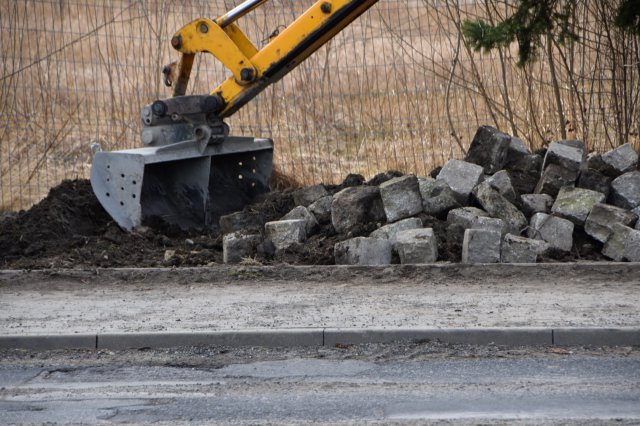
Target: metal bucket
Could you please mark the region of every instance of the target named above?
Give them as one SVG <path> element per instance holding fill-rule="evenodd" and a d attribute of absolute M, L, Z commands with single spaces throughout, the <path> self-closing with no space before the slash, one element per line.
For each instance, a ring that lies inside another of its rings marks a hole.
<path fill-rule="evenodd" d="M 123 229 L 130 231 L 153 218 L 159 218 L 168 223 L 177 225 L 184 229 L 201 229 L 215 227 L 220 216 L 241 209 L 258 195 L 269 191 L 268 181 L 271 173 L 273 146 L 272 140 L 243 137 L 226 137 L 223 142 L 209 145 L 202 151 L 196 142 L 179 143 L 163 146 L 108 152 L 98 152 L 94 155 L 91 177 L 91 184 L 95 194 L 104 208 Z"/>

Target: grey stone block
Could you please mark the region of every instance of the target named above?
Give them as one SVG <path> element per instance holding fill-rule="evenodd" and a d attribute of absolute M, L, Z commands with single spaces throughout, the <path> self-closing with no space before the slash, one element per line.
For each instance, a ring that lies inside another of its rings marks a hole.
<path fill-rule="evenodd" d="M 551 209 L 552 213 L 556 215 L 567 219 L 580 226 L 584 226 L 586 220 L 594 205 L 605 202 L 605 198 L 604 194 L 583 188 L 573 188 L 564 187 L 560 191 Z"/>
<path fill-rule="evenodd" d="M 535 154 L 537 155 L 528 155 L 512 165 L 507 170 L 513 187 L 517 194 L 524 194 L 533 193 L 541 177 L 542 156 Z"/>
<path fill-rule="evenodd" d="M 329 223 L 331 220 L 331 208 L 333 197 L 331 196 L 326 196 L 317 200 L 308 206 L 308 210 L 316 217 L 317 221 L 321 224 Z"/>
<path fill-rule="evenodd" d="M 640 206 L 637 207 L 631 210 L 632 213 L 635 214 L 638 219 L 637 220 L 635 224 L 635 228 L 636 230 L 640 230 Z"/>
<path fill-rule="evenodd" d="M 436 262 L 438 256 L 437 243 L 437 239 L 432 228 L 424 228 L 420 229 L 411 229 L 398 232 L 396 236 L 396 247 L 400 260 L 401 264 L 419 264 L 432 263 Z"/>
<path fill-rule="evenodd" d="M 509 164 L 507 167 L 510 170 L 535 170 L 539 171 L 542 169 L 543 159 L 541 155 L 537 154 L 529 154 L 524 156 Z"/>
<path fill-rule="evenodd" d="M 614 178 L 628 172 L 633 171 L 638 167 L 638 154 L 630 143 L 626 143 L 606 153 L 601 156 L 602 172 L 607 175 Z"/>
<path fill-rule="evenodd" d="M 553 345 L 570 346 L 584 345 L 597 346 L 640 346 L 640 328 L 587 328 L 581 327 L 579 328 L 553 328 Z"/>
<path fill-rule="evenodd" d="M 580 140 L 560 140 L 556 142 L 579 150 L 582 154 L 582 159 L 580 169 L 583 169 L 587 167 L 587 162 L 588 150 L 585 143 Z"/>
<path fill-rule="evenodd" d="M 402 231 L 413 229 L 417 229 L 422 228 L 422 221 L 418 218 L 407 218 L 402 220 L 389 224 L 383 226 L 372 232 L 370 235 L 371 238 L 380 238 L 387 239 L 391 243 L 392 247 L 395 247 L 396 239 L 397 234 Z"/>
<path fill-rule="evenodd" d="M 262 241 L 262 236 L 258 234 L 248 235 L 240 233 L 232 233 L 230 234 L 226 234 L 223 238 L 223 262 L 226 264 L 233 264 L 240 263 L 245 258 L 255 256 L 257 247 Z"/>
<path fill-rule="evenodd" d="M 489 217 L 487 212 L 481 209 L 474 207 L 464 207 L 462 208 L 454 209 L 450 211 L 447 217 L 447 221 L 449 224 L 458 225 L 463 229 L 484 229 L 497 231 L 505 234 L 507 230 L 505 223 L 501 219 Z"/>
<path fill-rule="evenodd" d="M 96 349 L 96 334 L 74 334 L 72 335 L 31 335 L 9 336 L 0 336 L 0 349 L 25 349 L 43 351 L 48 350 L 71 349 Z"/>
<path fill-rule="evenodd" d="M 531 154 L 530 153 L 523 141 L 517 137 L 511 137 L 508 149 L 507 154 L 505 165 L 507 168 L 512 165 L 516 164 L 524 158 Z"/>
<path fill-rule="evenodd" d="M 474 227 L 473 225 L 477 223 L 479 217 L 489 217 L 488 213 L 481 209 L 474 207 L 462 207 L 449 211 L 447 218 L 447 222 L 450 224 L 457 224 L 461 225 L 464 229 L 468 229 Z"/>
<path fill-rule="evenodd" d="M 593 152 L 588 154 L 587 159 L 587 168 L 600 172 L 602 172 L 606 167 L 602 161 L 602 153 Z"/>
<path fill-rule="evenodd" d="M 423 210 L 426 214 L 437 217 L 442 217 L 447 214 L 450 210 L 459 207 L 460 205 L 457 200 L 456 195 L 446 182 L 430 178 L 421 178 L 418 178 L 420 192 L 422 199 Z"/>
<path fill-rule="evenodd" d="M 523 194 L 521 197 L 522 212 L 528 217 L 530 217 L 534 214 L 540 212 L 545 213 L 549 213 L 554 201 L 553 197 L 547 194 Z"/>
<path fill-rule="evenodd" d="M 528 233 L 529 238 L 542 240 L 549 243 L 549 248 L 567 252 L 571 251 L 573 244 L 573 237 L 574 223 L 568 220 L 543 213 L 536 213 L 531 218 Z"/>
<path fill-rule="evenodd" d="M 293 192 L 293 196 L 294 202 L 296 206 L 302 206 L 307 207 L 311 204 L 319 199 L 328 195 L 328 193 L 324 186 L 320 184 L 310 186 L 298 189 Z"/>
<path fill-rule="evenodd" d="M 610 203 L 619 207 L 630 210 L 640 205 L 640 171 L 632 171 L 622 175 L 613 180 L 611 184 Z"/>
<path fill-rule="evenodd" d="M 305 227 L 307 237 L 311 235 L 318 229 L 319 225 L 317 220 L 315 216 L 305 207 L 301 205 L 298 205 L 283 217 L 282 216 L 281 220 L 292 220 L 299 219 L 304 220 L 306 224 L 306 229 Z"/>
<path fill-rule="evenodd" d="M 465 230 L 462 249 L 462 263 L 496 263 L 500 262 L 500 252 L 502 236 L 500 232 L 490 230 L 474 229 Z"/>
<path fill-rule="evenodd" d="M 393 178 L 379 185 L 379 189 L 386 217 L 388 222 L 392 222 L 416 215 L 422 211 L 422 199 L 417 178 L 413 175 L 407 175 L 405 176 Z"/>
<path fill-rule="evenodd" d="M 588 189 L 602 193 L 606 196 L 608 196 L 610 192 L 610 188 L 612 180 L 613 179 L 595 170 L 589 168 L 581 170 L 577 183 L 577 187 Z"/>
<path fill-rule="evenodd" d="M 612 232 L 612 227 L 615 222 L 626 226 L 631 226 L 635 223 L 637 218 L 636 214 L 621 208 L 605 204 L 599 204 L 594 205 L 585 222 L 585 232 L 593 238 L 603 243 L 607 241 Z"/>
<path fill-rule="evenodd" d="M 574 186 L 577 174 L 568 170 L 557 164 L 551 164 L 545 168 L 535 188 L 534 193 L 545 193 L 555 198 L 562 187 L 569 186 Z"/>
<path fill-rule="evenodd" d="M 336 243 L 334 247 L 334 251 L 335 263 L 339 265 L 358 265 L 365 266 L 382 265 L 388 265 L 391 261 L 391 243 L 385 239 L 361 237 L 357 237 L 342 242 Z"/>
<path fill-rule="evenodd" d="M 486 217 L 481 216 L 476 218 L 468 229 L 481 229 L 494 231 L 499 232 L 504 236 L 508 231 L 507 226 L 503 220 L 498 218 Z"/>
<path fill-rule="evenodd" d="M 497 172 L 493 175 L 485 179 L 486 184 L 487 183 L 511 203 L 515 202 L 517 197 L 516 192 L 512 184 L 509 174 L 506 170 L 502 170 Z"/>
<path fill-rule="evenodd" d="M 623 261 L 640 262 L 640 231 L 618 223 L 614 223 L 611 227 L 611 235 L 603 247 L 602 254 L 616 261 Z"/>
<path fill-rule="evenodd" d="M 548 250 L 549 244 L 544 241 L 522 237 L 510 234 L 507 234 L 502 241 L 501 252 L 501 263 L 536 263 L 538 256 Z"/>
<path fill-rule="evenodd" d="M 261 213 L 246 211 L 241 211 L 220 217 L 219 221 L 220 229 L 223 235 L 237 232 L 241 232 L 248 234 L 262 233 L 264 229 L 265 220 Z"/>
<path fill-rule="evenodd" d="M 481 180 L 483 176 L 483 168 L 475 164 L 458 160 L 450 160 L 442 168 L 436 179 L 443 181 L 453 190 L 456 195 L 458 202 L 463 205 L 467 203 L 470 195 L 473 189 Z"/>
<path fill-rule="evenodd" d="M 493 217 L 501 219 L 504 223 L 508 232 L 513 234 L 518 235 L 526 228 L 527 224 L 526 218 L 522 212 L 490 186 L 488 183 L 484 182 L 475 187 L 473 191 L 474 196 L 485 211 L 486 211 Z"/>
<path fill-rule="evenodd" d="M 494 128 L 489 126 L 482 126 L 478 128 L 465 157 L 465 161 L 479 165 L 483 167 L 485 173 L 492 174 L 503 168 L 507 160 L 507 156 L 511 141 L 511 136 L 501 132 Z"/>
<path fill-rule="evenodd" d="M 306 221 L 301 219 L 294 219 L 292 220 L 284 220 L 268 222 L 265 225 L 265 237 L 272 242 L 277 252 L 288 248 L 297 243 L 300 243 L 306 240 Z"/>
<path fill-rule="evenodd" d="M 336 231 L 340 233 L 346 233 L 353 227 L 358 224 L 364 224 L 385 219 L 385 215 L 378 187 L 364 186 L 356 186 L 346 188 L 334 195 L 331 206 L 331 221 Z"/>
<path fill-rule="evenodd" d="M 586 161 L 587 155 L 587 148 L 584 142 L 580 140 L 561 140 L 557 141 L 558 144 L 565 145 L 579 150 L 582 152 L 583 160 L 584 161 Z"/>
<path fill-rule="evenodd" d="M 578 174 L 584 160 L 585 150 L 577 144 L 570 144 L 569 141 L 564 141 L 560 142 L 554 142 L 549 145 L 543 164 L 543 171 L 551 164 L 556 164 L 569 172 L 573 180 L 577 179 Z"/>
<path fill-rule="evenodd" d="M 446 238 L 449 244 L 453 246 L 461 246 L 464 238 L 464 231 L 467 229 L 480 229 L 491 230 L 499 232 L 503 235 L 507 232 L 505 224 L 501 219 L 489 217 L 485 211 L 474 207 L 465 207 L 451 210 L 447 217 Z"/>

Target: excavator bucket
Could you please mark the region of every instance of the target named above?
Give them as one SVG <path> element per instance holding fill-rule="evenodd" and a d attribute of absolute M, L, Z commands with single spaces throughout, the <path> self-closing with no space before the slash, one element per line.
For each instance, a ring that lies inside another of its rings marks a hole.
<path fill-rule="evenodd" d="M 215 227 L 220 216 L 241 209 L 257 196 L 269 190 L 268 181 L 271 173 L 273 146 L 272 140 L 249 137 L 236 137 L 217 134 L 211 120 L 198 120 L 204 97 L 200 96 L 172 98 L 143 108 L 143 123 L 142 140 L 149 146 L 142 148 L 108 152 L 99 151 L 94 154 L 91 177 L 93 191 L 104 208 L 123 229 L 130 231 L 148 221 L 156 219 L 188 229 L 201 229 Z"/>

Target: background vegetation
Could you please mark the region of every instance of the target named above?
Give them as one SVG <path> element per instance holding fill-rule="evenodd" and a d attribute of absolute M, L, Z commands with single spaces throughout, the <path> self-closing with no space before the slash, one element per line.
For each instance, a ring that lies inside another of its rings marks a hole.
<path fill-rule="evenodd" d="M 521 138 L 534 150 L 558 139 L 573 138 L 583 139 L 592 150 L 605 150 L 628 141 L 639 147 L 640 48 L 638 35 L 613 25 L 619 1 L 575 0 L 566 17 L 566 29 L 572 37 L 540 37 L 535 62 L 521 62 L 517 42 L 497 43 L 490 52 L 477 51 L 461 31 L 464 22 L 480 20 L 494 26 L 516 13 L 518 2 L 503 0 L 383 0 L 278 84 L 274 85 L 230 120 L 233 133 L 272 137 L 276 146 L 276 160 L 282 170 L 305 183 L 339 181 L 349 172 L 371 175 L 391 168 L 423 175 L 450 158 L 462 156 L 479 124 L 490 124 Z M 0 2 L 0 210 L 27 208 L 63 179 L 90 176 L 90 143 L 100 142 L 104 150 L 138 147 L 139 108 L 155 99 L 170 96 L 170 90 L 161 85 L 161 66 L 177 58 L 168 43 L 173 32 L 194 18 L 218 16 L 241 0 L 19 0 Z M 258 47 L 264 45 L 273 31 L 289 23 L 314 1 L 310 0 L 273 0 L 238 22 Z M 207 93 L 228 75 L 211 56 L 198 59 L 190 88 L 195 93 Z"/>

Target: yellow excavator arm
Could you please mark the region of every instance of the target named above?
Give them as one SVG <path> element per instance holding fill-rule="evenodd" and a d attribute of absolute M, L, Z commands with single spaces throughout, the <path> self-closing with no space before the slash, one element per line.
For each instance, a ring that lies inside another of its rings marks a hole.
<path fill-rule="evenodd" d="M 174 87 L 174 96 L 181 96 L 185 94 L 195 54 L 205 52 L 212 54 L 234 74 L 210 93 L 219 98 L 220 109 L 217 115 L 222 119 L 230 116 L 270 85 L 280 79 L 337 34 L 341 30 L 374 4 L 378 0 L 322 0 L 315 3 L 291 24 L 270 40 L 266 46 L 258 50 L 235 23 L 241 17 L 265 3 L 268 0 L 247 0 L 226 14 L 213 20 L 203 18 L 195 20 L 181 28 L 173 37 L 171 41 L 172 46 L 182 54 Z"/>
<path fill-rule="evenodd" d="M 109 152 L 96 150 L 92 164 L 91 184 L 98 199 L 105 209 L 123 229 L 131 230 L 155 218 L 188 229 L 212 228 L 217 226 L 219 217 L 241 209 L 259 195 L 269 191 L 269 179 L 272 169 L 273 140 L 261 138 L 229 135 L 229 127 L 222 121 L 233 114 L 271 84 L 279 80 L 376 2 L 378 0 L 322 0 L 317 2 L 259 50 L 235 24 L 238 19 L 266 2 L 268 0 L 248 0 L 217 19 L 198 19 L 181 28 L 172 38 L 171 43 L 182 55 L 174 78 L 171 66 L 164 68 L 165 82 L 174 85 L 173 97 L 156 101 L 143 107 L 141 112 L 143 148 Z M 212 54 L 233 74 L 208 95 L 185 95 L 195 55 L 204 52 Z"/>

